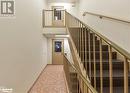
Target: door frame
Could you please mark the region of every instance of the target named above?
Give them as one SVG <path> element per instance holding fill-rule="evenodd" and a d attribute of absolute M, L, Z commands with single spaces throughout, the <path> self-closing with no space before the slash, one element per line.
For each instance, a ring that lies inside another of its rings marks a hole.
<path fill-rule="evenodd" d="M 62 52 L 62 56 L 64 53 L 64 39 L 52 39 L 52 60 L 52 64 L 55 65 L 53 59 L 54 48 L 53 44 L 54 46 L 54 42 L 53 41 L 58 41 L 58 40 L 63 42 L 62 45 L 63 43 Z M 60 64 L 59 63 L 59 65 L 60 65 Z"/>
<path fill-rule="evenodd" d="M 52 25 L 55 26 L 54 23 L 54 7 L 63 7 L 63 11 L 64 10 L 64 6 L 51 6 L 52 10 Z M 65 20 L 65 15 L 64 18 L 63 20 Z M 62 21 L 62 20 L 61 19 L 61 21 Z M 64 25 L 64 22 L 63 23 Z"/>

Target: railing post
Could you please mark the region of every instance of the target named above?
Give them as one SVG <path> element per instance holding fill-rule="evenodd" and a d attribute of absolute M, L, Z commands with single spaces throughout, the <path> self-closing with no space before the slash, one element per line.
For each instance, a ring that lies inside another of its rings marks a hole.
<path fill-rule="evenodd" d="M 80 22 L 80 26 L 79 35 L 79 55 L 81 58 L 81 24 Z"/>
<path fill-rule="evenodd" d="M 83 34 L 82 28 L 83 26 L 81 22 L 81 63 L 83 58 L 83 53 L 82 48 L 83 50 L 82 38 L 82 32 Z"/>
<path fill-rule="evenodd" d="M 77 44 L 78 48 L 77 46 L 78 55 L 80 51 L 79 50 L 80 43 L 79 42 L 80 37 L 79 34 L 79 30 L 80 32 L 79 26 L 80 22 L 78 21 L 77 20 L 78 26 L 77 30 L 78 29 L 77 35 L 78 33 L 77 37 L 78 35 L 77 40 Z"/>
<path fill-rule="evenodd" d="M 52 10 L 52 26 L 54 26 L 54 10 Z"/>
<path fill-rule="evenodd" d="M 85 40 L 84 37 L 84 25 L 82 25 L 82 61 L 85 69 L 85 62 L 84 58 L 85 56 L 84 57 L 85 52 L 84 47 L 85 49 L 84 40 Z"/>
<path fill-rule="evenodd" d="M 83 64 L 83 24 L 81 22 L 81 61 Z"/>
<path fill-rule="evenodd" d="M 43 10 L 42 15 L 42 24 L 44 28 L 45 26 L 45 10 Z"/>
<path fill-rule="evenodd" d="M 91 80 L 91 75 L 92 77 L 91 72 L 91 40 L 90 31 L 88 31 L 88 45 L 89 49 L 88 47 L 89 60 L 89 72 L 90 82 Z"/>
<path fill-rule="evenodd" d="M 102 57 L 102 39 L 100 37 L 100 93 L 103 93 L 103 70 Z"/>
<path fill-rule="evenodd" d="M 87 67 L 88 63 L 86 62 L 88 61 L 87 58 L 87 28 L 85 28 L 85 66 L 87 74 L 88 74 Z"/>
<path fill-rule="evenodd" d="M 65 9 L 64 14 L 65 18 L 64 19 L 66 28 L 67 26 L 67 13 Z"/>
<path fill-rule="evenodd" d="M 88 87 L 86 87 L 86 93 L 90 93 L 88 91 Z"/>
<path fill-rule="evenodd" d="M 109 44 L 109 74 L 110 86 L 110 93 L 113 93 L 113 71 L 112 58 L 112 48 Z"/>
<path fill-rule="evenodd" d="M 79 77 L 79 92 L 77 93 L 81 93 L 80 90 L 81 92 L 81 87 L 80 89 L 81 85 L 81 79 Z"/>
<path fill-rule="evenodd" d="M 78 81 L 75 83 L 77 84 L 76 89 L 76 93 L 78 93 Z M 78 79 L 78 74 L 77 76 L 77 81 Z"/>
<path fill-rule="evenodd" d="M 82 79 L 82 93 L 84 93 L 84 83 Z"/>
<path fill-rule="evenodd" d="M 94 87 L 96 90 L 96 61 L 95 50 L 96 52 L 95 47 L 95 34 L 93 32 L 93 57 L 94 69 L 94 76 L 93 74 L 94 78 Z"/>
<path fill-rule="evenodd" d="M 128 93 L 128 67 L 129 65 L 126 57 L 124 57 L 124 93 Z"/>

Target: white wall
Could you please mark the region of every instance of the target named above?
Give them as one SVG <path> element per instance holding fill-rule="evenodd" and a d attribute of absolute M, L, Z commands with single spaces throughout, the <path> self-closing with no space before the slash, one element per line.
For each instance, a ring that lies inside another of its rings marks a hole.
<path fill-rule="evenodd" d="M 97 17 L 89 15 L 87 15 L 84 17 L 81 15 L 86 11 L 91 12 L 104 15 L 110 16 L 123 19 L 126 20 L 130 20 L 130 7 L 129 9 L 130 4 L 130 0 L 98 0 L 100 1 L 94 0 L 79 0 L 76 4 L 75 9 L 79 9 L 78 10 L 77 14 L 75 11 L 68 11 L 70 12 L 84 22 L 94 29 L 102 34 L 112 41 L 116 43 L 118 45 L 126 50 L 130 53 L 130 43 L 129 39 L 130 31 L 130 24 L 128 24 L 120 22 L 104 19 L 100 19 Z"/>
<path fill-rule="evenodd" d="M 48 51 L 47 53 L 48 57 L 47 55 L 47 60 L 48 64 L 52 64 L 52 38 L 48 38 L 47 41 L 47 47 L 48 47 L 47 51 Z"/>
<path fill-rule="evenodd" d="M 68 3 L 75 2 L 77 0 L 47 0 L 48 3 L 57 2 L 59 2 L 62 3 L 60 2 L 65 3 L 65 2 Z"/>
<path fill-rule="evenodd" d="M 52 6 L 64 6 L 64 9 L 70 9 L 71 6 L 72 8 L 72 3 L 48 3 L 48 8 L 51 9 L 52 9 Z"/>
<path fill-rule="evenodd" d="M 57 3 L 54 2 L 50 3 L 49 1 L 48 5 L 48 9 L 52 9 L 52 6 L 64 6 L 64 10 L 65 9 L 68 11 L 72 11 L 75 12 L 73 13 L 78 12 L 76 8 L 74 7 L 75 5 L 75 3 L 61 3 L 55 2 Z"/>
<path fill-rule="evenodd" d="M 58 35 L 62 35 L 67 34 L 66 29 L 65 27 L 61 28 L 59 28 L 53 27 L 55 28 L 52 27 L 50 28 L 43 28 L 43 34 L 47 34 L 56 35 L 57 34 Z"/>
<path fill-rule="evenodd" d="M 34 82 L 40 73 L 47 63 L 47 40 L 46 38 L 42 36 L 42 18 L 41 16 L 43 7 L 46 7 L 43 5 L 46 5 L 44 1 L 43 3 L 43 0 L 15 0 L 16 2 L 16 17 L 14 18 L 0 18 L 0 87 L 13 88 L 13 93 L 27 93 L 27 92 Z"/>
<path fill-rule="evenodd" d="M 69 60 L 69 61 L 73 62 L 72 56 L 69 44 L 67 37 L 66 39 L 65 37 L 64 42 L 64 53 L 68 54 L 66 55 Z"/>

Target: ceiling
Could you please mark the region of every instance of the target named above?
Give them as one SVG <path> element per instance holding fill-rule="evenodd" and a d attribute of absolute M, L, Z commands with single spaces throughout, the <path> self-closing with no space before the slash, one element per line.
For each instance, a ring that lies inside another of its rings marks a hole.
<path fill-rule="evenodd" d="M 72 3 L 76 2 L 76 0 L 47 0 L 48 3 Z"/>

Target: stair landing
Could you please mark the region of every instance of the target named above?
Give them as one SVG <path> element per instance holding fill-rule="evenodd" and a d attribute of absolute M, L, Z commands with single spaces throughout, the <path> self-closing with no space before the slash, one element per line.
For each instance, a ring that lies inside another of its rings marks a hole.
<path fill-rule="evenodd" d="M 47 65 L 47 66 L 44 70 L 39 78 L 32 88 L 29 93 L 67 93 L 66 83 L 64 75 L 63 65 Z"/>

